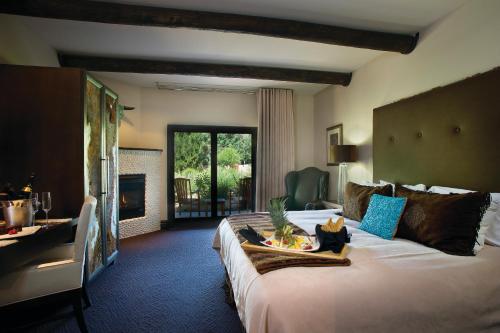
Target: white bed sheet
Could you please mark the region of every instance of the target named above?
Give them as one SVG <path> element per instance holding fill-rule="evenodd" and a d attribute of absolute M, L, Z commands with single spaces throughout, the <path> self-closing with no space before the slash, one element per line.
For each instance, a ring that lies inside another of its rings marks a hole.
<path fill-rule="evenodd" d="M 221 221 L 214 242 L 214 248 L 220 248 L 220 254 L 232 284 L 237 310 L 248 333 L 259 332 L 301 333 L 306 332 L 431 332 L 500 332 L 500 248 L 487 246 L 475 257 L 452 256 L 407 240 L 399 239 L 388 241 L 358 229 L 359 222 L 346 219 L 347 230 L 352 233 L 349 257 L 353 263 L 347 267 L 295 267 L 277 270 L 261 275 L 255 269 L 243 251 L 234 233 L 226 220 Z M 325 223 L 329 217 L 337 220 L 336 210 L 322 210 L 318 211 L 289 212 L 289 220 L 313 234 L 315 225 Z"/>

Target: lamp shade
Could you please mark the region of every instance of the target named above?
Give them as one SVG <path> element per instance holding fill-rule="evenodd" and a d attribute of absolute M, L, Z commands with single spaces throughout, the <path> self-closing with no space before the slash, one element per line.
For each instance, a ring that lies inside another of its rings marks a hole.
<path fill-rule="evenodd" d="M 333 163 L 337 163 L 356 162 L 357 158 L 357 147 L 354 145 L 333 145 L 334 146 L 331 146 L 333 159 Z"/>

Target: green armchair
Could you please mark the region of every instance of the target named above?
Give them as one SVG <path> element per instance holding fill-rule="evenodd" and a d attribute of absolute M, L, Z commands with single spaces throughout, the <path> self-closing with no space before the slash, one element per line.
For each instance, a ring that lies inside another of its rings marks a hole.
<path fill-rule="evenodd" d="M 289 172 L 285 178 L 286 192 L 286 196 L 272 199 L 270 200 L 281 200 L 287 197 L 286 204 L 287 210 L 296 210 L 323 209 L 324 207 L 322 201 L 328 199 L 329 172 L 319 170 L 318 168 L 313 167 L 309 167 L 302 170 Z"/>

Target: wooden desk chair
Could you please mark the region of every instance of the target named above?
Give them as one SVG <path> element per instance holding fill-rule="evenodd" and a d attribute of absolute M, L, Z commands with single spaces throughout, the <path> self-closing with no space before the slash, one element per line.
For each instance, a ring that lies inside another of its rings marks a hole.
<path fill-rule="evenodd" d="M 91 196 L 87 196 L 81 210 L 78 222 L 75 243 L 65 244 L 45 252 L 42 257 L 14 272 L 0 277 L 0 311 L 14 312 L 16 307 L 27 301 L 31 302 L 46 297 L 54 297 L 67 295 L 71 297 L 74 311 L 81 332 L 88 332 L 83 314 L 82 299 L 90 306 L 90 302 L 84 286 L 84 268 L 87 239 L 89 226 L 94 219 L 97 200 Z"/>
<path fill-rule="evenodd" d="M 198 212 L 199 217 L 201 213 L 201 206 L 200 195 L 199 191 L 192 192 L 190 179 L 186 178 L 174 178 L 174 187 L 176 195 L 177 202 L 179 205 L 179 211 L 181 211 L 183 205 L 189 205 L 189 209 L 190 217 L 192 217 L 193 204 L 197 204 Z M 192 196 L 196 193 L 196 197 Z"/>

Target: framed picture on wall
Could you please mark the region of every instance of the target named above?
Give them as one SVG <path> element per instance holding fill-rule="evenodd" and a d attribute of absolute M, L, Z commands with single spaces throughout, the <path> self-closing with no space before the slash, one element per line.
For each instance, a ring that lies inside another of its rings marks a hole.
<path fill-rule="evenodd" d="M 333 162 L 333 145 L 342 145 L 343 143 L 343 128 L 342 124 L 338 124 L 338 125 L 333 126 L 326 129 L 327 135 L 327 165 L 330 166 L 336 166 L 339 164 Z"/>

